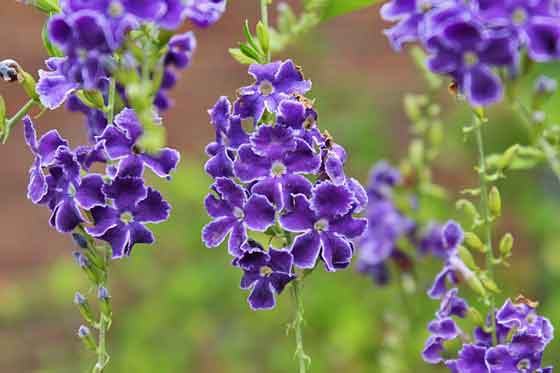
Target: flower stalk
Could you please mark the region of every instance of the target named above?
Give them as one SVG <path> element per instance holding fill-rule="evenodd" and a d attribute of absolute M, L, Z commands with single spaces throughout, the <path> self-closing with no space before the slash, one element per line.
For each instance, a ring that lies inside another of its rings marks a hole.
<path fill-rule="evenodd" d="M 475 124 L 474 128 L 479 160 L 478 170 L 480 186 L 480 205 L 482 216 L 482 225 L 484 232 L 484 238 L 486 247 L 485 251 L 486 257 L 486 267 L 488 278 L 493 281 L 494 277 L 494 265 L 495 261 L 492 243 L 492 219 L 489 202 L 489 192 L 485 150 L 483 132 L 482 127 L 487 121 L 482 111 L 482 115 L 474 115 Z M 491 291 L 486 297 L 488 297 L 491 319 L 491 327 L 494 346 L 498 343 L 497 333 L 495 325 L 495 300 Z"/>
<path fill-rule="evenodd" d="M 293 281 L 292 288 L 292 295 L 294 300 L 295 310 L 295 315 L 293 323 L 291 326 L 294 330 L 296 341 L 296 350 L 295 355 L 299 364 L 299 373 L 305 373 L 307 366 L 310 362 L 310 357 L 305 353 L 303 343 L 303 336 L 304 312 L 304 308 L 301 295 L 303 284 L 301 277 Z"/>

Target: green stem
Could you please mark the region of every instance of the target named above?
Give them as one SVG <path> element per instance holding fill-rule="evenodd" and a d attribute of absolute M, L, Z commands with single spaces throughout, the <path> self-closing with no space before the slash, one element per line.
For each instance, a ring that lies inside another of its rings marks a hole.
<path fill-rule="evenodd" d="M 269 23 L 268 6 L 271 2 L 271 0 L 260 0 L 261 12 L 261 20 L 268 33 L 269 33 Z M 272 59 L 270 48 L 268 49 L 266 59 L 267 57 L 267 63 L 270 63 Z"/>
<path fill-rule="evenodd" d="M 298 360 L 299 364 L 299 373 L 305 373 L 307 365 L 310 361 L 310 359 L 305 353 L 303 345 L 303 332 L 302 332 L 304 320 L 304 309 L 303 302 L 301 296 L 302 284 L 302 280 L 298 278 L 293 281 L 292 286 L 292 293 L 294 301 L 295 307 L 295 317 L 292 326 L 294 330 L 295 334 L 296 342 L 296 350 L 295 354 Z"/>
<path fill-rule="evenodd" d="M 35 100 L 31 99 L 11 118 L 6 122 L 6 126 L 4 132 L 2 141 L 5 145 L 9 137 L 11 131 L 13 127 L 23 119 L 29 112 L 36 102 Z"/>
<path fill-rule="evenodd" d="M 115 112 L 116 89 L 116 79 L 112 78 L 110 84 L 108 98 L 107 117 L 107 121 L 109 125 L 113 124 Z"/>
<path fill-rule="evenodd" d="M 494 280 L 494 265 L 495 261 L 492 243 L 492 230 L 491 217 L 488 198 L 487 170 L 482 127 L 483 123 L 479 117 L 475 115 L 475 133 L 478 150 L 479 162 L 478 171 L 480 183 L 480 190 L 481 198 L 480 203 L 483 216 L 483 225 L 486 250 L 487 273 L 490 280 Z M 489 293 L 489 298 L 491 321 L 491 325 L 494 344 L 495 346 L 497 343 L 497 332 L 495 326 L 495 300 L 493 294 Z"/>
<path fill-rule="evenodd" d="M 533 137 L 533 141 L 544 153 L 551 168 L 560 183 L 560 160 L 558 156 L 558 153 L 550 143 L 540 134 L 540 133 Z M 521 102 L 517 101 L 511 105 L 513 105 L 515 110 L 520 114 L 525 123 L 527 128 L 531 135 L 534 135 L 534 131 L 535 123 L 529 110 Z"/>

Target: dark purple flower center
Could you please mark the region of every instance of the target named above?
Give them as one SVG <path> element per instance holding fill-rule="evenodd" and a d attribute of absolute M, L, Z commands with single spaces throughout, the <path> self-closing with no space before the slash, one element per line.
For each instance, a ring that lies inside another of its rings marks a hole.
<path fill-rule="evenodd" d="M 260 268 L 260 275 L 263 277 L 269 277 L 273 272 L 272 268 L 268 266 L 264 266 Z"/>
<path fill-rule="evenodd" d="M 267 80 L 263 80 L 259 85 L 259 91 L 263 96 L 267 96 L 271 95 L 274 91 L 274 87 L 271 82 Z"/>

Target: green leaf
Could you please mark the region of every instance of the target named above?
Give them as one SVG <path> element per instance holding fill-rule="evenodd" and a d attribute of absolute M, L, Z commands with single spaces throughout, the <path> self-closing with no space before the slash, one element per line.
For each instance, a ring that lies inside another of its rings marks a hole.
<path fill-rule="evenodd" d="M 324 0 L 319 7 L 321 16 L 321 20 L 325 21 L 331 18 L 343 15 L 349 13 L 383 2 L 383 0 Z"/>
<path fill-rule="evenodd" d="M 230 48 L 229 51 L 230 55 L 237 61 L 242 64 L 248 65 L 258 63 L 258 61 L 252 58 L 247 56 L 238 48 Z"/>

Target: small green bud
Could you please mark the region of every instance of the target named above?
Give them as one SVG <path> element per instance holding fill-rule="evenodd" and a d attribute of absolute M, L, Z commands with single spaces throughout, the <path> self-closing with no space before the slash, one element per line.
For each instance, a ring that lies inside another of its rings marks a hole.
<path fill-rule="evenodd" d="M 79 99 L 82 103 L 91 108 L 103 110 L 104 106 L 103 98 L 99 92 L 95 91 L 89 91 L 81 90 L 74 93 Z M 101 101 L 98 101 L 100 97 Z M 96 93 L 99 95 L 97 97 Z"/>
<path fill-rule="evenodd" d="M 474 323 L 479 326 L 483 326 L 485 322 L 479 311 L 475 308 L 473 307 L 469 307 L 468 310 L 467 317 Z"/>
<path fill-rule="evenodd" d="M 404 108 L 408 118 L 413 122 L 415 122 L 421 119 L 422 115 L 419 95 L 407 94 L 404 98 L 403 102 Z"/>
<path fill-rule="evenodd" d="M 513 161 L 517 155 L 519 150 L 519 146 L 520 145 L 516 144 L 506 150 L 503 154 L 499 159 L 497 163 L 498 167 L 503 170 L 510 167 Z"/>
<path fill-rule="evenodd" d="M 74 300 L 74 304 L 78 307 L 81 314 L 85 321 L 90 324 L 94 324 L 95 322 L 95 318 L 93 314 L 92 310 L 87 300 L 81 293 L 77 292 L 75 295 Z"/>
<path fill-rule="evenodd" d="M 140 148 L 151 154 L 155 154 L 165 146 L 166 132 L 164 126 L 153 124 L 148 125 L 144 125 L 144 133 L 140 140 L 138 144 Z"/>
<path fill-rule="evenodd" d="M 412 164 L 417 165 L 415 166 L 422 165 L 424 162 L 424 145 L 422 141 L 420 140 L 415 140 L 410 144 L 409 151 L 409 156 Z"/>
<path fill-rule="evenodd" d="M 247 65 L 258 63 L 259 62 L 255 59 L 246 55 L 242 52 L 240 48 L 230 48 L 229 51 L 230 55 L 238 62 L 242 64 Z"/>
<path fill-rule="evenodd" d="M 262 22 L 263 21 L 259 21 L 257 24 L 256 28 L 256 32 L 258 40 L 264 54 L 267 54 L 270 49 L 270 37 L 267 29 Z"/>
<path fill-rule="evenodd" d="M 60 7 L 58 3 L 58 0 L 18 0 L 21 2 L 26 5 L 29 5 L 34 7 L 39 10 L 48 14 L 59 13 L 60 11 Z"/>
<path fill-rule="evenodd" d="M 478 294 L 482 296 L 482 297 L 486 297 L 486 292 L 485 288 L 483 284 L 477 275 L 474 274 L 468 278 L 465 279 L 470 288 Z"/>
<path fill-rule="evenodd" d="M 482 253 L 486 252 L 486 248 L 483 242 L 482 241 L 475 233 L 471 232 L 465 232 L 464 238 L 464 242 L 468 245 L 467 246 L 478 251 Z"/>
<path fill-rule="evenodd" d="M 21 77 L 21 81 L 20 82 L 24 90 L 29 97 L 35 101 L 39 102 L 39 96 L 36 91 L 36 82 L 32 75 L 28 73 L 25 71 L 21 70 L 20 73 Z"/>
<path fill-rule="evenodd" d="M 480 276 L 480 280 L 486 289 L 487 289 L 495 293 L 499 293 L 501 292 L 498 286 L 495 281 L 488 277 L 486 273 L 482 273 Z"/>
<path fill-rule="evenodd" d="M 458 249 L 459 255 L 465 264 L 470 269 L 474 271 L 478 271 L 480 269 L 476 263 L 470 251 L 465 247 L 461 245 L 460 245 Z"/>
<path fill-rule="evenodd" d="M 511 233 L 506 233 L 502 238 L 500 241 L 499 247 L 499 251 L 502 256 L 502 257 L 506 258 L 511 256 L 511 254 L 514 242 L 514 239 Z"/>
<path fill-rule="evenodd" d="M 456 208 L 465 212 L 470 219 L 474 222 L 478 220 L 480 216 L 477 209 L 474 204 L 470 201 L 465 199 L 461 199 L 456 202 Z"/>
<path fill-rule="evenodd" d="M 433 147 L 440 147 L 444 140 L 444 135 L 443 124 L 438 120 L 433 122 L 430 128 L 429 135 L 430 142 Z"/>
<path fill-rule="evenodd" d="M 494 217 L 498 217 L 502 214 L 501 213 L 502 206 L 500 193 L 497 187 L 493 186 L 490 191 L 488 196 L 489 200 L 489 208 L 491 213 Z"/>
<path fill-rule="evenodd" d="M 6 106 L 5 101 L 1 95 L 0 97 L 0 135 L 2 135 L 5 129 L 6 119 Z"/>

